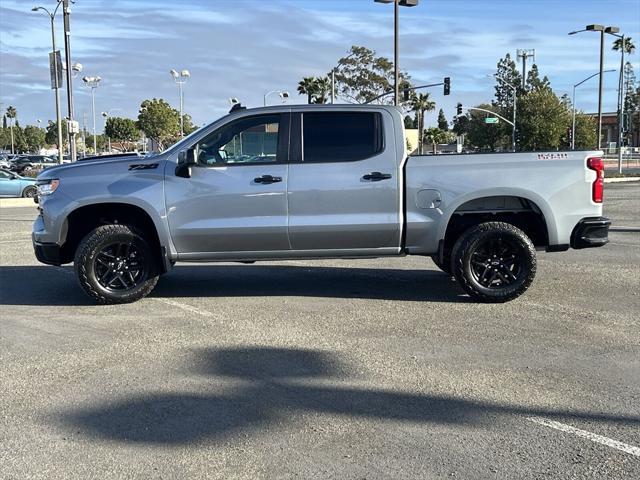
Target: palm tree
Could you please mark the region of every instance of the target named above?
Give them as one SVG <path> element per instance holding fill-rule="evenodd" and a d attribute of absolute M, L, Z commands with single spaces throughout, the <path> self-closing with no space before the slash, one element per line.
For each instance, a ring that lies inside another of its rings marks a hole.
<path fill-rule="evenodd" d="M 312 103 L 313 96 L 317 94 L 318 90 L 317 79 L 313 77 L 304 77 L 299 83 L 297 89 L 298 93 L 302 95 L 307 95 L 308 100 L 308 104 Z"/>
<path fill-rule="evenodd" d="M 415 95 L 414 95 L 411 101 L 411 109 L 417 113 L 418 119 L 418 151 L 421 155 L 423 151 L 423 141 L 424 119 L 424 112 L 435 110 L 435 102 L 430 99 L 430 93 L 420 93 Z"/>
<path fill-rule="evenodd" d="M 624 47 L 625 53 L 630 55 L 634 53 L 636 48 L 631 37 L 624 37 Z M 617 51 L 621 50 L 623 45 L 623 39 L 618 37 L 614 42 L 612 50 Z"/>
<path fill-rule="evenodd" d="M 5 116 L 9 119 L 11 120 L 10 126 L 11 138 L 11 153 L 14 154 L 14 143 L 13 126 L 14 120 L 17 116 L 17 112 L 14 106 L 9 106 L 6 111 Z"/>
<path fill-rule="evenodd" d="M 315 87 L 316 89 L 314 103 L 321 104 L 327 103 L 327 98 L 330 94 L 332 85 L 331 84 L 331 80 L 327 77 L 316 77 L 315 80 Z"/>

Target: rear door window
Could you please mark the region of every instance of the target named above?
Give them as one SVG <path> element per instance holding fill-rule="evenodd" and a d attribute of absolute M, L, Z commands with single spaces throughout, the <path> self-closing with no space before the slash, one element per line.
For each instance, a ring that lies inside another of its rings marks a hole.
<path fill-rule="evenodd" d="M 374 156 L 383 150 L 383 143 L 382 120 L 380 113 L 374 112 L 314 112 L 312 113 L 304 113 L 302 118 L 303 128 L 303 162 L 308 163 L 331 162 L 346 162 L 362 160 Z"/>

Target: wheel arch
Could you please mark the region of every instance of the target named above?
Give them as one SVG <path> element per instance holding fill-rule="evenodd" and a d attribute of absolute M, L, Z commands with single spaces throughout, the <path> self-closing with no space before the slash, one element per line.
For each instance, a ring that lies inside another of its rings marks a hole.
<path fill-rule="evenodd" d="M 468 226 L 486 221 L 505 221 L 513 223 L 517 215 L 522 215 L 529 211 L 528 217 L 521 217 L 518 227 L 536 239 L 536 246 L 544 246 L 556 244 L 557 232 L 555 217 L 547 201 L 534 192 L 526 190 L 508 188 L 510 189 L 495 189 L 473 192 L 460 197 L 444 212 L 443 220 L 439 226 L 438 237 L 443 248 L 453 240 L 449 237 L 457 231 L 459 225 Z M 535 218 L 541 223 L 532 225 L 534 230 L 528 227 L 527 221 Z M 513 209 L 513 201 L 524 202 L 523 208 Z M 486 208 L 473 208 L 484 203 Z M 467 217 L 461 222 L 461 217 Z"/>
<path fill-rule="evenodd" d="M 163 272 L 168 270 L 170 263 L 167 253 L 167 246 L 163 244 L 161 237 L 162 227 L 146 209 L 133 203 L 121 202 L 97 202 L 78 206 L 67 214 L 62 226 L 61 236 L 63 241 L 61 251 L 62 263 L 68 263 L 72 261 L 76 250 L 82 239 L 90 232 L 99 226 L 113 223 L 129 225 L 146 234 L 151 245 L 161 262 Z"/>

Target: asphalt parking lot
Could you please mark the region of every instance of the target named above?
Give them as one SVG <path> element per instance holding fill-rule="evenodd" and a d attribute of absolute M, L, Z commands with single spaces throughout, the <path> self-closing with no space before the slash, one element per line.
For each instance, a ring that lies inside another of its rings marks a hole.
<path fill-rule="evenodd" d="M 161 280 L 151 297 L 129 306 L 94 306 L 78 287 L 71 268 L 39 265 L 33 255 L 28 234 L 37 211 L 31 208 L 0 208 L 0 479 L 135 478 L 333 478 L 337 479 L 516 478 L 640 479 L 640 233 L 613 232 L 606 248 L 539 255 L 538 276 L 529 292 L 510 304 L 490 305 L 472 303 L 452 281 L 425 258 L 178 266 Z M 607 185 L 605 213 L 618 225 L 640 227 L 640 183 Z"/>

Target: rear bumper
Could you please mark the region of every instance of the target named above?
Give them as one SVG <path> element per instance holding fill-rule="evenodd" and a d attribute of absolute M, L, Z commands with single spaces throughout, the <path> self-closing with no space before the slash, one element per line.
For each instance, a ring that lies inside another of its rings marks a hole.
<path fill-rule="evenodd" d="M 62 264 L 61 259 L 61 248 L 59 245 L 50 243 L 42 243 L 36 242 L 35 238 L 32 237 L 32 241 L 36 257 L 41 263 L 58 266 Z"/>
<path fill-rule="evenodd" d="M 608 218 L 602 217 L 591 217 L 584 218 L 578 222 L 573 231 L 571 237 L 571 248 L 578 249 L 600 247 L 608 243 L 608 233 L 611 222 Z"/>

